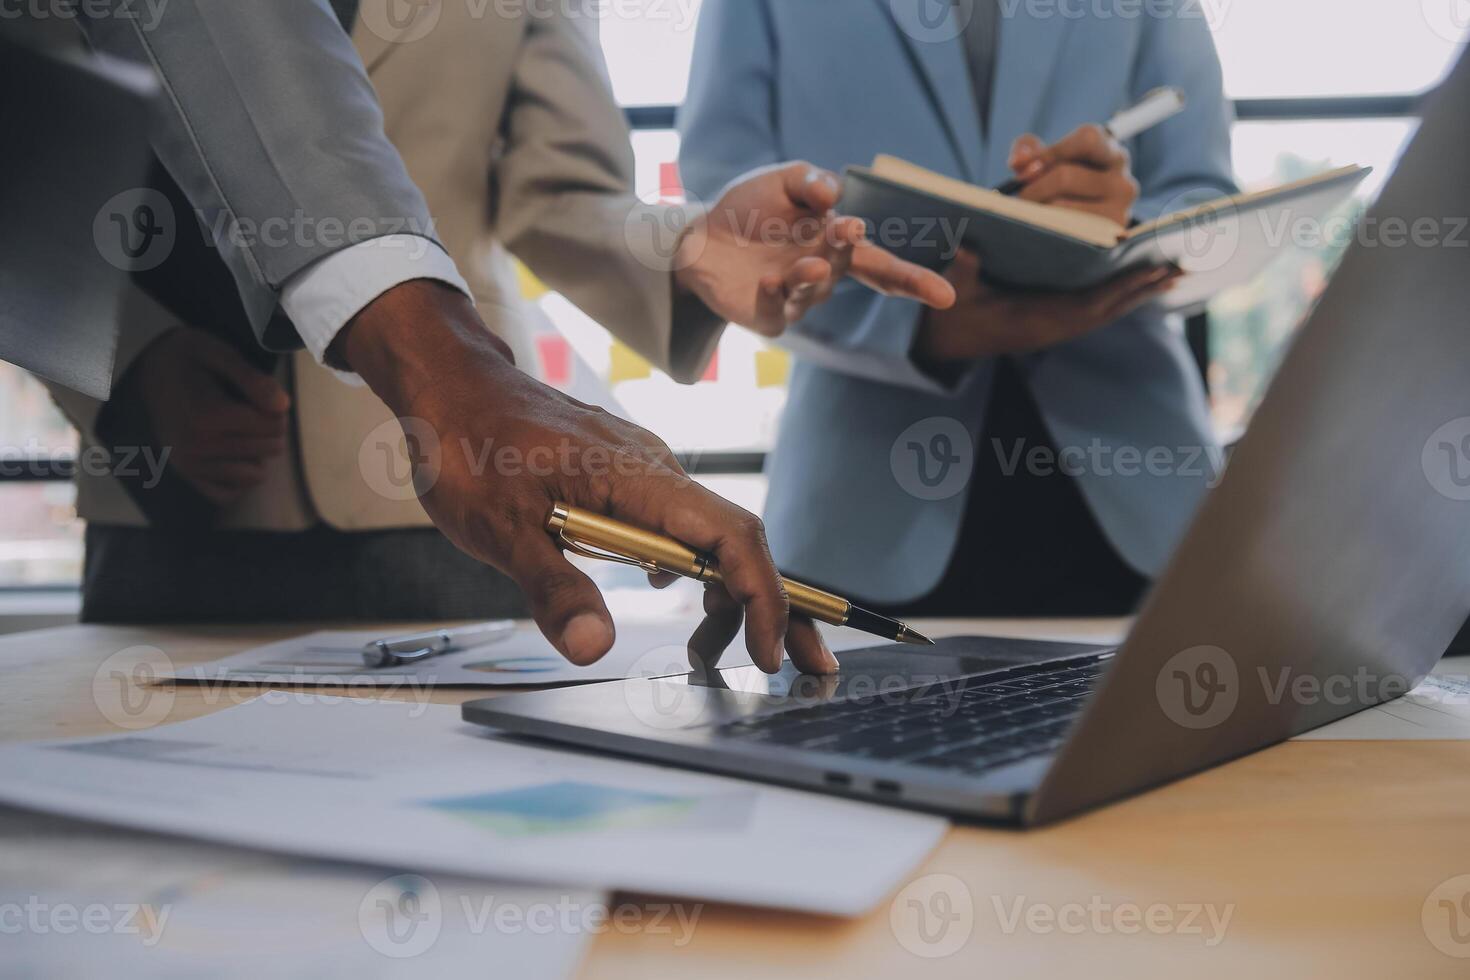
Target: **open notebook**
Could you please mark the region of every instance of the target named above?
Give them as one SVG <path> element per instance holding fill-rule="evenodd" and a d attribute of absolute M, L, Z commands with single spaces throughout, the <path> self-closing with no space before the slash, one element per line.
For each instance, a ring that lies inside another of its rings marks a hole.
<path fill-rule="evenodd" d="M 1163 301 L 1173 310 L 1198 306 L 1223 288 L 1249 281 L 1280 255 L 1319 232 L 1334 210 L 1371 171 L 1352 165 L 1266 190 L 1195 203 L 1181 199 L 1181 208 L 1157 220 L 1127 228 L 1095 214 L 1008 197 L 884 154 L 869 168 L 849 166 L 841 211 L 868 220 L 874 241 L 907 259 L 937 269 L 947 264 L 957 241 L 979 253 L 984 273 L 989 280 L 1018 288 L 1069 291 L 1085 288 L 1141 265 L 1174 263 L 1189 273 Z"/>

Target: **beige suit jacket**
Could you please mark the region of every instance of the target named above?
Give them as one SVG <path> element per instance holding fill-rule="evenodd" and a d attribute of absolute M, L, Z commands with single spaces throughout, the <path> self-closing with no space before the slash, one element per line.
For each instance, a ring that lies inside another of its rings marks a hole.
<path fill-rule="evenodd" d="M 633 195 L 633 160 L 624 116 L 614 101 L 597 36 L 597 21 L 551 4 L 497 12 L 495 5 L 425 4 L 420 14 L 439 18 L 426 32 L 417 20 L 394 32 L 360 22 L 353 37 L 382 105 L 386 131 L 427 200 L 439 239 L 458 263 L 486 323 L 512 346 L 522 367 L 535 373 L 537 364 L 510 254 L 643 356 L 682 382 L 697 380 L 714 350 L 724 325 L 696 304 L 677 320 L 670 274 L 669 229 L 677 224 L 662 207 L 640 203 Z M 293 445 L 260 486 L 221 516 L 223 527 L 299 531 L 321 522 L 345 530 L 426 526 L 429 519 L 406 488 L 407 460 L 388 409 L 365 387 L 350 385 L 300 352 L 283 359 L 279 377 L 293 395 Z M 119 483 L 104 475 L 78 476 L 78 512 L 87 521 L 140 526 L 147 522 Z M 140 294 L 121 316 L 117 374 L 153 339 L 178 322 Z M 57 387 L 52 392 L 90 444 L 100 404 Z"/>

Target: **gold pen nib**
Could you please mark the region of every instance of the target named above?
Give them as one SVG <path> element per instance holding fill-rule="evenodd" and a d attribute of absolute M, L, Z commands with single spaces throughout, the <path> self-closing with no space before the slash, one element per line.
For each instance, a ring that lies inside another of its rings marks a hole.
<path fill-rule="evenodd" d="M 936 642 L 904 624 L 895 638 L 898 642 L 916 645 L 935 645 Z"/>

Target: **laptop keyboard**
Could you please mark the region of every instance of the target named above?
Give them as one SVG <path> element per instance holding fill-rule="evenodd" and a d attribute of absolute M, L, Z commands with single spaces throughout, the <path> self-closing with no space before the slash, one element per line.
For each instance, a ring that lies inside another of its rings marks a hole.
<path fill-rule="evenodd" d="M 829 702 L 716 726 L 722 736 L 742 741 L 871 760 L 909 764 L 973 775 L 1021 759 L 1054 751 L 1089 697 L 1097 679 L 1111 662 L 1109 654 L 1097 657 L 1023 668 L 972 678 L 963 678 L 877 697 Z"/>

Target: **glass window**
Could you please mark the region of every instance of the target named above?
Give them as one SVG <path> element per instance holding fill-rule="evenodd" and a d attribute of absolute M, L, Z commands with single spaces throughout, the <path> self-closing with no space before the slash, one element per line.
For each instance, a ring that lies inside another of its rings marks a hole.
<path fill-rule="evenodd" d="M 1235 99 L 1385 94 L 1423 91 L 1444 74 L 1470 30 L 1470 0 L 1355 0 L 1193 0 L 1195 8 L 1213 30 L 1224 68 L 1227 90 Z M 700 0 L 620 0 L 606 5 L 602 23 L 602 41 L 615 92 L 622 104 L 679 104 L 685 96 Z"/>
<path fill-rule="evenodd" d="M 37 475 L 30 459 L 76 455 L 76 436 L 41 384 L 19 368 L 0 362 L 0 477 L 6 478 L 0 482 L 0 588 L 73 584 L 81 577 L 81 525 L 76 519 L 73 488 L 68 482 L 41 482 L 25 478 Z"/>
<path fill-rule="evenodd" d="M 1327 224 L 1343 233 L 1324 234 L 1320 243 L 1289 253 L 1249 284 L 1222 294 L 1210 305 L 1211 339 L 1211 385 L 1217 422 L 1226 433 L 1238 431 L 1261 396 L 1291 335 L 1320 292 L 1350 240 L 1349 224 Z M 1369 165 L 1375 170 L 1359 189 L 1356 198 L 1344 206 L 1344 217 L 1357 217 L 1379 191 L 1414 130 L 1413 121 L 1398 119 L 1241 123 L 1234 131 L 1234 156 L 1238 178 L 1246 189 L 1274 185 L 1345 164 Z"/>
<path fill-rule="evenodd" d="M 1470 0 L 1201 0 L 1196 0 L 1214 32 L 1223 65 L 1227 91 L 1234 98 L 1333 96 L 1416 92 L 1429 88 L 1444 73 L 1470 28 Z"/>
<path fill-rule="evenodd" d="M 701 5 L 699 0 L 616 0 L 603 6 L 601 38 L 615 95 L 623 105 L 669 105 L 681 103 L 686 96 L 695 30 Z"/>

